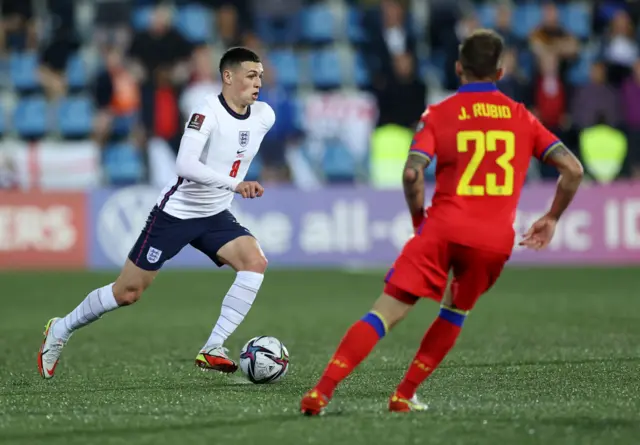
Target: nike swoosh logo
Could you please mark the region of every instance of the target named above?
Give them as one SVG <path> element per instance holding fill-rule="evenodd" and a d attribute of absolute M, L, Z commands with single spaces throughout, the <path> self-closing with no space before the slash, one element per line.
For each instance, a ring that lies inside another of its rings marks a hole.
<path fill-rule="evenodd" d="M 246 150 L 239 150 L 238 149 L 237 154 L 240 154 L 245 152 L 248 150 L 244 149 Z"/>
<path fill-rule="evenodd" d="M 58 363 L 58 361 L 57 360 L 53 367 L 49 370 L 48 368 L 47 371 L 47 372 L 49 376 L 53 376 Z"/>

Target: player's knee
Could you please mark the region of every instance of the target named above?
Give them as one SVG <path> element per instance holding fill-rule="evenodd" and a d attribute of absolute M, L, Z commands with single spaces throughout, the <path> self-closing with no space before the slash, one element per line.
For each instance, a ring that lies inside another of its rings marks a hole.
<path fill-rule="evenodd" d="M 268 261 L 264 255 L 254 255 L 243 264 L 243 270 L 253 272 L 264 274 L 266 270 L 268 265 Z"/>
<path fill-rule="evenodd" d="M 391 329 L 406 317 L 415 302 L 409 303 L 399 300 L 394 297 L 384 293 L 380 297 L 374 304 L 372 310 L 380 314 L 384 319 L 389 329 Z"/>

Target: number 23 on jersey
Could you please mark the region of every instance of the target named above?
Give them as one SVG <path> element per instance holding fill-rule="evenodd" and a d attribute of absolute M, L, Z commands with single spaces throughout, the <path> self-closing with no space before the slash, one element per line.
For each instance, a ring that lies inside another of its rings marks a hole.
<path fill-rule="evenodd" d="M 457 151 L 461 153 L 469 152 L 471 143 L 475 142 L 475 149 L 459 181 L 457 188 L 457 194 L 461 196 L 512 196 L 514 191 L 514 169 L 511 163 L 515 155 L 515 136 L 513 132 L 492 130 L 487 132 L 481 131 L 461 131 L 457 133 Z M 504 145 L 504 151 L 495 161 L 496 165 L 504 171 L 504 184 L 497 184 L 497 173 L 486 173 L 485 178 L 476 178 L 478 169 L 483 162 L 489 162 L 484 159 L 488 152 L 498 152 L 498 141 L 502 141 Z M 473 181 L 475 185 L 471 185 Z"/>

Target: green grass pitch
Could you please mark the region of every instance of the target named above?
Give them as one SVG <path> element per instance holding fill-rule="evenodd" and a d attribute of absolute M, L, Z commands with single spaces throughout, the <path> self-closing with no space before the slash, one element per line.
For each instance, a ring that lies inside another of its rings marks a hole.
<path fill-rule="evenodd" d="M 446 444 L 574 445 L 640 443 L 640 281 L 638 269 L 556 269 L 508 269 L 493 290 L 484 297 L 469 317 L 457 347 L 420 391 L 421 397 L 431 405 L 427 413 L 390 414 L 385 411 L 387 398 L 401 377 L 438 308 L 436 304 L 426 300 L 382 342 L 370 358 L 338 390 L 326 416 L 306 419 L 298 413 L 299 398 L 317 379 L 347 327 L 366 312 L 381 290 L 382 272 L 362 274 L 335 271 L 269 270 L 255 307 L 227 344 L 235 358 L 244 342 L 256 334 L 280 337 L 291 353 L 291 370 L 282 383 L 260 386 L 245 383 L 239 373 L 232 377 L 201 372 L 192 363 L 219 313 L 221 299 L 234 277 L 231 273 L 164 271 L 138 305 L 109 314 L 97 323 L 76 333 L 66 348 L 54 379 L 44 382 L 37 373 L 36 356 L 46 319 L 70 311 L 90 290 L 113 280 L 113 273 L 0 273 L 0 444 L 155 444 L 203 443 L 218 444 Z"/>

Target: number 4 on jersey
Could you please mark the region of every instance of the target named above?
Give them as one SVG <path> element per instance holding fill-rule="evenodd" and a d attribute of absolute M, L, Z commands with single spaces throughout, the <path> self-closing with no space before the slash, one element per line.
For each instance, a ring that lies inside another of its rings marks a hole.
<path fill-rule="evenodd" d="M 514 169 L 511 162 L 515 155 L 515 136 L 513 132 L 492 130 L 487 132 L 479 131 L 462 131 L 457 133 L 457 151 L 463 153 L 469 151 L 470 142 L 475 142 L 475 149 L 470 160 L 461 177 L 457 187 L 457 194 L 461 196 L 512 196 L 514 191 Z M 497 141 L 504 141 L 505 151 L 494 161 L 504 172 L 504 184 L 497 184 L 497 175 L 493 173 L 487 173 L 484 179 L 484 185 L 470 185 L 487 152 L 497 152 Z"/>
<path fill-rule="evenodd" d="M 229 175 L 234 178 L 236 177 L 241 164 L 241 160 L 236 160 L 232 165 L 232 167 Z"/>

